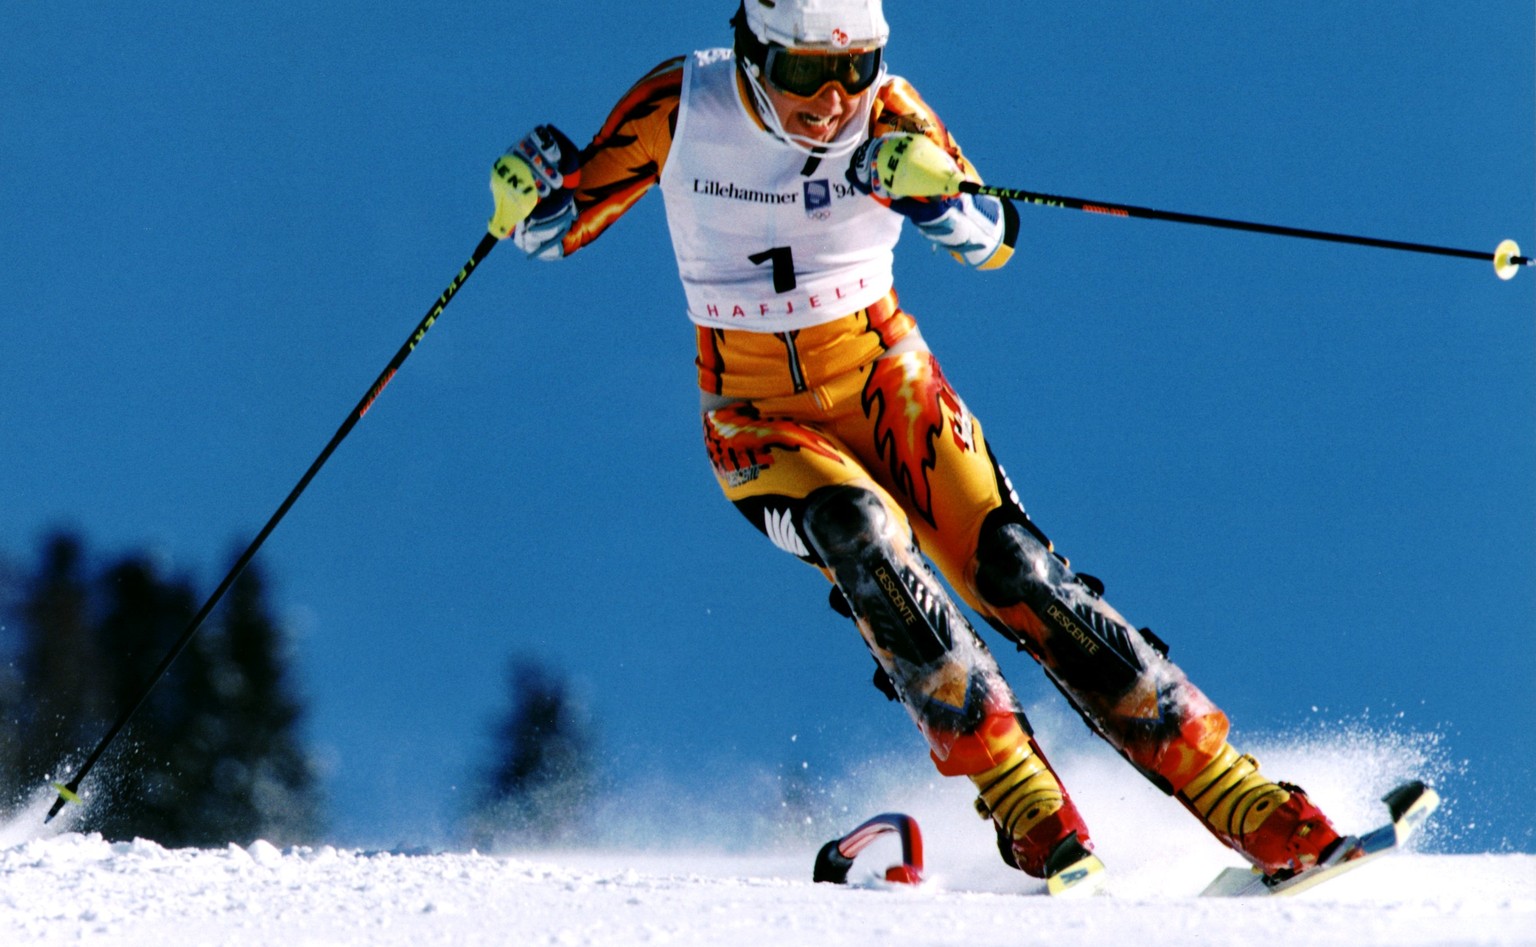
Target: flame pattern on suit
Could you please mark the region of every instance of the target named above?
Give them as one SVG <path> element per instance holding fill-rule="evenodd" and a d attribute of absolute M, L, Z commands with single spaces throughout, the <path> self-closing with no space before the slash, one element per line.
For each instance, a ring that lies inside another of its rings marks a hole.
<path fill-rule="evenodd" d="M 748 406 L 741 405 L 707 413 L 705 417 L 705 442 L 711 463 L 721 481 L 739 484 L 752 479 L 774 463 L 774 451 L 807 452 L 820 461 L 838 466 L 850 466 L 849 460 L 838 446 L 813 428 L 784 418 L 764 417 Z"/>
<path fill-rule="evenodd" d="M 883 359 L 874 363 L 861 398 L 863 410 L 872 421 L 876 448 L 890 475 L 890 482 L 910 500 L 910 509 L 932 526 L 937 526 L 931 477 L 938 458 L 935 442 L 949 428 L 957 446 L 964 451 L 975 451 L 974 430 L 967 410 L 934 361 L 919 353 Z"/>
<path fill-rule="evenodd" d="M 582 178 L 575 195 L 578 218 L 562 240 L 566 256 L 594 240 L 657 183 L 675 132 L 680 102 L 684 57 L 675 57 L 655 67 L 622 97 L 581 157 Z"/>

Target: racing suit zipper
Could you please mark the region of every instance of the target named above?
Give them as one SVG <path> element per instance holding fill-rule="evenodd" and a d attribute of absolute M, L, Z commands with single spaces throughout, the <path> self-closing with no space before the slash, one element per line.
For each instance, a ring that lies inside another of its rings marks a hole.
<path fill-rule="evenodd" d="M 787 367 L 791 378 L 794 394 L 804 393 L 807 389 L 803 370 L 795 341 L 798 331 L 778 333 L 778 337 L 785 344 L 787 356 Z"/>

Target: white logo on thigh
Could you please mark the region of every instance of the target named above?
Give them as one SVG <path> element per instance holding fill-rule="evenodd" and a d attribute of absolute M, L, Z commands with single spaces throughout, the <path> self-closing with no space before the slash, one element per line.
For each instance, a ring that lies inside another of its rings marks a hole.
<path fill-rule="evenodd" d="M 798 557 L 809 557 L 809 551 L 795 529 L 790 510 L 776 511 L 769 509 L 764 512 L 764 528 L 769 539 L 780 549 Z"/>

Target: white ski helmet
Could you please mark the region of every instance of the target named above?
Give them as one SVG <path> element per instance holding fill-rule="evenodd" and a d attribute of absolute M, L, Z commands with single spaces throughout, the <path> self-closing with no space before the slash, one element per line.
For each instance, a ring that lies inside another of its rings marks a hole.
<path fill-rule="evenodd" d="M 883 15 L 881 0 L 742 0 L 748 28 L 760 42 L 777 44 L 792 49 L 842 50 L 852 48 L 884 47 L 889 37 L 889 27 Z"/>

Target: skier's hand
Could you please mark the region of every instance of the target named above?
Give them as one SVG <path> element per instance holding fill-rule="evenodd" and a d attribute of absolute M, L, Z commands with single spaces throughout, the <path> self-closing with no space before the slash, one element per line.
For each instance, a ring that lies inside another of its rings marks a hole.
<path fill-rule="evenodd" d="M 891 133 L 868 140 L 854 153 L 848 173 L 849 181 L 862 191 L 885 200 L 908 198 L 939 198 L 957 194 L 963 173 L 955 159 L 945 150 L 926 136 L 908 133 Z"/>
<path fill-rule="evenodd" d="M 579 179 L 579 149 L 553 125 L 539 125 L 494 163 L 490 181 L 495 204 L 495 211 L 489 225 L 490 232 L 499 238 L 514 237 L 514 241 L 527 252 L 534 253 L 559 240 L 576 216 L 572 192 Z"/>

